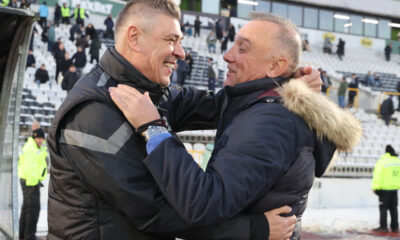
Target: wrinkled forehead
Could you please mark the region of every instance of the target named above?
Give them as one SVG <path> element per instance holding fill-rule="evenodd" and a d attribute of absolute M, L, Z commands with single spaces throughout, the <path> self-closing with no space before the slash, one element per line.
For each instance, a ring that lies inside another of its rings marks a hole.
<path fill-rule="evenodd" d="M 252 45 L 261 47 L 264 46 L 272 41 L 273 41 L 274 34 L 278 31 L 279 28 L 277 24 L 271 22 L 259 20 L 253 20 L 248 23 L 244 26 L 238 31 L 236 39 L 238 40 L 243 39 L 247 39 Z"/>

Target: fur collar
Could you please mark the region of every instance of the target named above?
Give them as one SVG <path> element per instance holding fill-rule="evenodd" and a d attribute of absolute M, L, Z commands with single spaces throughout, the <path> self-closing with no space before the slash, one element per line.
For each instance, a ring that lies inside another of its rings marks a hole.
<path fill-rule="evenodd" d="M 323 95 L 316 93 L 309 89 L 304 82 L 297 80 L 291 80 L 277 89 L 282 97 L 283 104 L 287 109 L 303 118 L 310 128 L 314 129 L 319 137 L 325 136 L 329 140 L 336 145 L 337 150 L 346 151 L 350 151 L 360 140 L 362 136 L 362 128 L 360 122 L 350 113 L 340 108 Z"/>

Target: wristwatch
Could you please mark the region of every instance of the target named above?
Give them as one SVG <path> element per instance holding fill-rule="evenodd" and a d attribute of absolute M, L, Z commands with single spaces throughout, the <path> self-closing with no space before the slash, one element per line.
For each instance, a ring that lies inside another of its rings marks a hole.
<path fill-rule="evenodd" d="M 150 125 L 146 130 L 141 133 L 141 134 L 145 139 L 146 143 L 151 137 L 164 133 L 168 133 L 168 131 L 164 126 L 160 126 Z"/>

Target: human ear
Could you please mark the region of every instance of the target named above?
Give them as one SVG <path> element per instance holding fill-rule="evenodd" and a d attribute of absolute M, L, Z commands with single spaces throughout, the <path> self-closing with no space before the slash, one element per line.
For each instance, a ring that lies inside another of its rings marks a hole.
<path fill-rule="evenodd" d="M 141 34 L 139 30 L 136 26 L 130 26 L 127 31 L 127 43 L 129 47 L 130 48 L 134 51 L 136 52 L 140 51 L 140 49 L 139 38 Z"/>
<path fill-rule="evenodd" d="M 267 76 L 271 78 L 275 78 L 281 76 L 287 71 L 288 67 L 289 64 L 287 59 L 282 57 L 278 58 L 275 58 L 271 60 L 268 64 L 267 71 Z"/>

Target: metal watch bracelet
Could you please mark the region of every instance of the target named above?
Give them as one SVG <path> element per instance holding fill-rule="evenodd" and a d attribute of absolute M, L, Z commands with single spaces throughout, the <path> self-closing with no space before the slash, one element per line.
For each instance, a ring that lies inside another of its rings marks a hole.
<path fill-rule="evenodd" d="M 148 129 L 144 131 L 140 134 L 145 138 L 146 143 L 151 137 L 158 135 L 162 133 L 168 133 L 168 130 L 163 126 L 159 126 L 151 125 L 147 128 Z"/>

